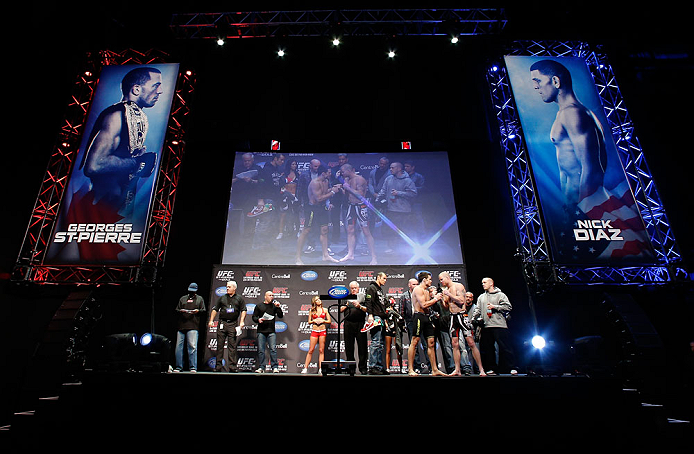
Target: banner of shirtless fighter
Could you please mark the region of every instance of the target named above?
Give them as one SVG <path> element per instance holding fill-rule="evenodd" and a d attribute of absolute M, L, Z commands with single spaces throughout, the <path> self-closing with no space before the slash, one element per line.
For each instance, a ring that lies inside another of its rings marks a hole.
<path fill-rule="evenodd" d="M 505 61 L 529 154 L 542 212 L 549 233 L 552 255 L 556 263 L 574 265 L 614 265 L 647 264 L 655 261 L 652 245 L 627 180 L 593 80 L 583 59 L 570 57 L 549 58 L 545 57 L 506 56 Z"/>
<path fill-rule="evenodd" d="M 152 197 L 178 74 L 178 64 L 105 66 L 101 71 L 98 84 L 90 107 L 80 147 L 73 165 L 62 201 L 45 262 L 53 264 L 138 264 L 141 258 Z"/>

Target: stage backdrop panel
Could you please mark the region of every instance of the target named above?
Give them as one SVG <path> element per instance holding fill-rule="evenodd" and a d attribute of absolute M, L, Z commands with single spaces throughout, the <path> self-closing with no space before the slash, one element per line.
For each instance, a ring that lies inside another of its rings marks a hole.
<path fill-rule="evenodd" d="M 177 78 L 179 64 L 166 64 L 106 66 L 102 69 L 86 123 L 80 147 L 71 171 L 45 261 L 51 264 L 105 264 L 134 265 L 140 262 L 147 226 L 153 193 Z"/>
<path fill-rule="evenodd" d="M 388 297 L 399 298 L 407 289 L 407 281 L 422 271 L 429 271 L 437 282 L 438 273 L 448 271 L 454 281 L 463 283 L 467 289 L 466 271 L 463 265 L 435 265 L 431 266 L 409 265 L 397 265 L 366 267 L 360 266 L 329 266 L 309 267 L 216 265 L 213 270 L 209 301 L 211 307 L 226 290 L 226 283 L 231 280 L 237 283 L 237 293 L 243 297 L 247 305 L 247 313 L 243 334 L 238 340 L 238 367 L 240 371 L 253 371 L 258 368 L 256 326 L 251 319 L 255 304 L 263 300 L 266 291 L 272 290 L 275 300 L 280 301 L 284 316 L 276 321 L 278 359 L 281 372 L 298 373 L 303 369 L 309 344 L 310 328 L 307 322 L 311 298 L 315 295 L 321 296 L 324 306 L 329 308 L 333 322 L 328 332 L 325 356 L 326 360 L 335 359 L 338 351 L 344 361 L 344 344 L 341 322 L 338 326 L 338 301 L 325 299 L 330 289 L 335 286 L 347 286 L 352 281 L 358 282 L 362 293 L 382 270 L 389 276 L 384 288 Z M 216 333 L 217 319 L 213 327 L 208 327 L 204 358 L 204 369 L 215 370 L 217 348 Z M 318 353 L 316 349 L 309 365 L 309 372 L 317 373 Z M 404 358 L 405 366 L 409 341 L 408 335 L 403 335 Z M 399 367 L 398 359 L 393 350 L 391 367 Z M 225 350 L 224 369 L 227 370 L 227 355 Z"/>
<path fill-rule="evenodd" d="M 235 158 L 224 246 L 221 262 L 227 264 L 294 265 L 297 261 L 297 243 L 310 215 L 307 188 L 312 178 L 312 166 L 323 165 L 331 171 L 329 186 L 344 185 L 345 180 L 339 171 L 344 163 L 350 164 L 368 185 L 361 213 L 368 216 L 368 230 L 374 239 L 375 258 L 378 264 L 391 265 L 463 263 L 448 156 L 446 152 L 403 152 L 396 153 L 346 153 L 343 157 L 336 153 L 284 153 L 273 167 L 274 152 L 237 152 Z M 339 260 L 347 255 L 347 215 L 349 204 L 348 195 L 336 189 L 337 194 L 322 205 L 329 209 L 323 214 L 329 225 L 328 246 Z M 389 168 L 399 162 L 409 173 L 398 183 L 414 190 L 405 195 L 384 194 L 378 201 L 376 196 L 391 173 Z M 319 234 L 320 227 L 314 226 L 299 254 L 300 261 L 307 264 L 324 264 Z M 373 257 L 362 228 L 356 227 L 355 256 L 346 265 L 373 263 Z M 260 201 L 272 208 L 267 213 L 257 216 L 247 215 Z M 305 253 L 315 249 L 314 254 Z"/>
<path fill-rule="evenodd" d="M 655 255 L 644 224 L 630 188 L 610 130 L 603 129 L 607 122 L 596 87 L 583 59 L 570 57 L 550 57 L 506 56 L 505 61 L 528 152 L 542 212 L 549 236 L 553 260 L 558 264 L 575 265 L 607 265 L 612 266 L 655 263 Z"/>

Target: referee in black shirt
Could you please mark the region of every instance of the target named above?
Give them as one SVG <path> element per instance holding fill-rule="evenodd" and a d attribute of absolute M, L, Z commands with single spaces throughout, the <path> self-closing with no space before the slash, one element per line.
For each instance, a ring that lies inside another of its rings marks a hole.
<path fill-rule="evenodd" d="M 227 343 L 229 372 L 237 372 L 237 327 L 239 335 L 243 327 L 247 311 L 245 302 L 243 298 L 236 294 L 237 285 L 235 281 L 228 281 L 226 285 L 227 293 L 219 298 L 212 309 L 208 325 L 213 326 L 215 317 L 219 314 L 219 320 L 217 328 L 217 338 L 216 361 L 215 371 L 222 371 L 225 341 Z"/>

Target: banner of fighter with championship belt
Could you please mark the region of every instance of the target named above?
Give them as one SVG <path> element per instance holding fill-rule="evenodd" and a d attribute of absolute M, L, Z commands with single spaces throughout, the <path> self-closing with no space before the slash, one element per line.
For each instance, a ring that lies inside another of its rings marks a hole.
<path fill-rule="evenodd" d="M 593 80 L 583 59 L 568 57 L 546 57 L 506 56 L 505 61 L 529 155 L 543 216 L 549 233 L 553 258 L 558 264 L 581 265 L 625 265 L 654 263 L 654 254 L 650 240 L 625 174 Z"/>
<path fill-rule="evenodd" d="M 105 66 L 102 70 L 85 126 L 85 132 L 69 178 L 45 262 L 53 264 L 136 264 L 140 261 L 155 182 L 178 74 L 178 64 Z"/>

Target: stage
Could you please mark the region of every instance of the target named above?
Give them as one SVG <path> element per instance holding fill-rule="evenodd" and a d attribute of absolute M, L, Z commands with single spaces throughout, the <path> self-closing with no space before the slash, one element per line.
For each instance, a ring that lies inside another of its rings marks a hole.
<path fill-rule="evenodd" d="M 220 442 L 229 443 L 228 447 L 287 446 L 304 443 L 313 431 L 323 433 L 326 448 L 335 443 L 354 442 L 354 450 L 364 441 L 383 443 L 401 448 L 409 445 L 410 441 L 460 444 L 521 446 L 531 444 L 544 450 L 561 441 L 561 446 L 604 446 L 643 445 L 643 434 L 662 435 L 648 408 L 644 408 L 634 393 L 623 389 L 619 380 L 571 376 L 554 377 L 518 375 L 437 377 L 428 375 L 412 377 L 402 374 L 383 376 L 301 374 L 185 372 L 177 373 L 106 373 L 87 371 L 79 382 L 63 385 L 59 398 L 44 399 L 30 422 L 13 424 L 13 440 L 25 447 L 80 447 L 95 446 L 140 449 L 144 444 L 160 447 L 172 442 L 185 446 L 215 447 Z"/>

